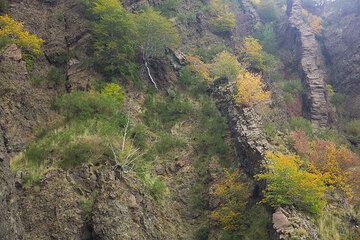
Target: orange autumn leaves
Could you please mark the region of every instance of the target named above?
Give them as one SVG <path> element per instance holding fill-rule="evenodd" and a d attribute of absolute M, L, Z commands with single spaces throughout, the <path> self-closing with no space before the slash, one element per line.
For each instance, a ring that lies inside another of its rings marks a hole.
<path fill-rule="evenodd" d="M 350 196 L 354 194 L 360 194 L 359 189 L 360 180 L 358 180 L 360 176 L 360 162 L 356 155 L 344 145 L 337 146 L 335 142 L 317 139 L 309 141 L 306 135 L 303 131 L 295 131 L 291 134 L 294 149 L 300 156 L 309 162 L 309 170 L 322 175 L 322 179 L 327 186 L 336 188 L 342 190 Z"/>

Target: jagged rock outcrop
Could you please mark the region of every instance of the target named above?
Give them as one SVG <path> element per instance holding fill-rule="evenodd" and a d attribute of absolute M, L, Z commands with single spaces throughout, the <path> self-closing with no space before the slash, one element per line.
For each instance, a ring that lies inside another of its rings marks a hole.
<path fill-rule="evenodd" d="M 283 208 L 279 207 L 272 216 L 273 230 L 271 233 L 271 239 L 278 240 L 276 239 L 289 240 L 295 239 L 308 240 L 318 240 L 320 239 L 318 234 L 316 225 L 313 220 L 312 220 L 302 213 L 293 208 Z"/>
<path fill-rule="evenodd" d="M 329 79 L 335 90 L 347 95 L 348 96 L 348 100 L 344 109 L 346 109 L 348 116 L 360 118 L 360 41 L 360 29 L 359 25 L 360 19 L 360 1 L 356 0 L 349 0 L 347 1 L 339 1 L 326 3 L 322 18 L 327 23 L 323 30 L 323 37 L 325 48 L 327 53 L 329 68 Z"/>
<path fill-rule="evenodd" d="M 22 225 L 19 218 L 15 192 L 15 187 L 13 177 L 9 167 L 9 161 L 12 156 L 24 149 L 34 134 L 34 129 L 41 124 L 48 121 L 53 114 L 50 110 L 50 95 L 48 91 L 34 88 L 29 79 L 25 63 L 22 59 L 21 50 L 15 45 L 10 45 L 4 49 L 0 55 L 0 135 L 0 189 L 1 194 L 0 209 L 0 239 L 21 239 L 23 234 Z"/>
<path fill-rule="evenodd" d="M 253 108 L 246 108 L 240 106 L 234 102 L 233 98 L 235 91 L 235 87 L 233 83 L 223 84 L 219 82 L 215 82 L 211 89 L 211 93 L 215 98 L 218 108 L 223 115 L 226 116 L 233 140 L 239 162 L 243 170 L 251 177 L 263 170 L 261 166 L 264 162 L 264 156 L 266 152 L 273 149 L 262 132 L 261 127 L 261 120 L 259 116 Z"/>
<path fill-rule="evenodd" d="M 317 42 L 316 37 L 309 25 L 303 20 L 303 9 L 301 5 L 301 0 L 288 0 L 288 8 L 287 12 L 289 16 L 290 33 L 293 33 L 298 40 L 300 45 L 299 47 L 301 54 L 300 66 L 304 88 L 304 96 L 305 110 L 311 120 L 315 128 L 322 127 L 326 127 L 329 121 L 327 97 L 325 80 L 326 78 L 325 64 L 319 43 Z"/>
<path fill-rule="evenodd" d="M 32 33 L 37 34 L 40 38 L 44 40 L 43 49 L 44 55 L 37 58 L 34 64 L 34 68 L 31 74 L 39 78 L 46 78 L 50 67 L 55 66 L 65 71 L 66 83 L 67 90 L 82 89 L 86 88 L 90 81 L 99 77 L 92 71 L 86 70 L 84 64 L 89 58 L 87 53 L 91 47 L 91 35 L 89 29 L 90 25 L 84 15 L 81 0 L 31 1 L 33 0 L 26 0 L 22 1 L 17 1 L 12 3 L 10 13 L 11 17 L 24 23 L 25 29 Z"/>

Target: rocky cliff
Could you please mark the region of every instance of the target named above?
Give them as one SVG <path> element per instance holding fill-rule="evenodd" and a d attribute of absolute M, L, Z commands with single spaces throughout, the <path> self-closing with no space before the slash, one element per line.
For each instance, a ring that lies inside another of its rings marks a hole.
<path fill-rule="evenodd" d="M 331 84 L 333 85 L 335 90 L 347 95 L 348 99 L 346 105 L 347 113 L 352 117 L 360 117 L 360 46 L 359 42 L 360 36 L 360 30 L 359 26 L 360 16 L 360 2 L 357 0 L 350 0 L 345 3 L 329 3 L 326 5 L 322 16 L 326 25 L 323 32 L 323 36 L 325 48 L 328 55 L 328 62 L 330 71 L 329 75 Z"/>
<path fill-rule="evenodd" d="M 15 192 L 15 186 L 12 175 L 9 168 L 9 162 L 10 158 L 24 149 L 33 136 L 35 128 L 50 120 L 53 114 L 50 109 L 51 93 L 46 90 L 37 89 L 33 87 L 29 78 L 25 63 L 22 58 L 21 50 L 14 45 L 9 45 L 0 55 L 0 87 L 1 91 L 0 98 L 1 103 L 0 110 L 0 131 L 1 135 L 0 144 L 0 160 L 1 164 L 0 177 L 1 181 L 0 226 L 0 239 L 20 239 L 23 233 L 22 226 L 17 209 L 17 202 Z"/>
<path fill-rule="evenodd" d="M 326 81 L 326 75 L 325 64 L 321 49 L 315 35 L 308 24 L 303 20 L 303 9 L 301 5 L 301 0 L 290 0 L 288 3 L 287 10 L 289 18 L 289 33 L 294 35 L 299 44 L 300 58 L 300 67 L 304 88 L 304 96 L 305 110 L 315 127 L 326 127 L 329 121 L 327 97 L 325 79 Z"/>

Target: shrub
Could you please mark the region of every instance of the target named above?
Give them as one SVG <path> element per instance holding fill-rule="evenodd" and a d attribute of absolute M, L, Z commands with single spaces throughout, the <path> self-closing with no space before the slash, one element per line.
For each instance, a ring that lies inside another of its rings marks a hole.
<path fill-rule="evenodd" d="M 262 87 L 261 77 L 260 75 L 251 73 L 245 70 L 242 70 L 237 79 L 236 85 L 237 87 L 237 92 L 235 96 L 235 101 L 240 104 L 247 106 L 252 106 L 257 103 L 270 100 L 271 96 L 271 93 L 267 91 L 264 91 Z"/>
<path fill-rule="evenodd" d="M 16 21 L 9 17 L 10 16 L 4 15 L 6 16 L 0 16 L 0 48 L 8 44 L 15 44 L 19 46 L 23 50 L 32 54 L 37 55 L 41 55 L 41 49 L 43 41 L 35 35 L 29 33 L 24 30 L 22 23 Z"/>
<path fill-rule="evenodd" d="M 180 2 L 176 0 L 165 0 L 158 6 L 157 7 L 157 8 L 164 16 L 169 17 L 176 15 L 177 10 L 180 8 Z"/>
<path fill-rule="evenodd" d="M 271 76 L 276 76 L 275 72 L 277 67 L 277 61 L 273 55 L 264 52 L 261 44 L 259 40 L 255 38 L 251 37 L 245 37 L 242 42 L 241 53 L 242 51 L 242 59 L 252 70 L 264 73 Z"/>
<path fill-rule="evenodd" d="M 237 59 L 234 55 L 226 51 L 224 51 L 216 55 L 212 62 L 211 67 L 211 72 L 213 77 L 216 78 L 226 77 L 229 81 L 235 81 L 240 71 L 240 64 Z"/>
<path fill-rule="evenodd" d="M 195 240 L 208 240 L 210 232 L 209 227 L 207 226 L 203 226 L 199 227 L 195 232 L 194 235 Z"/>
<path fill-rule="evenodd" d="M 330 102 L 336 107 L 338 108 L 342 106 L 343 106 L 346 101 L 346 95 L 339 93 L 334 93 L 334 95 L 330 98 Z"/>
<path fill-rule="evenodd" d="M 96 0 L 87 4 L 93 17 L 92 31 L 94 40 L 94 53 L 95 67 L 101 72 L 109 77 L 118 76 L 135 80 L 137 72 L 137 68 L 135 63 L 136 41 L 137 34 L 136 29 L 136 25 L 132 15 L 125 10 L 119 1 L 115 0 Z"/>
<path fill-rule="evenodd" d="M 10 5 L 8 0 L 0 0 L 0 14 L 6 13 L 8 11 L 9 7 L 9 5 Z"/>
<path fill-rule="evenodd" d="M 114 101 L 118 102 L 120 104 L 122 103 L 125 97 L 124 94 L 124 92 L 121 86 L 115 83 L 109 83 L 105 85 L 101 91 L 101 94 L 107 97 L 110 97 L 114 99 Z"/>
<path fill-rule="evenodd" d="M 256 175 L 257 179 L 262 180 L 266 180 L 268 184 L 264 192 L 264 199 L 261 201 L 267 203 L 276 208 L 282 206 L 289 206 L 293 205 L 298 208 L 313 214 L 319 214 L 326 203 L 324 195 L 326 188 L 322 180 L 322 175 L 308 172 L 300 168 L 304 163 L 297 155 L 286 155 L 279 153 L 268 152 L 266 157 L 269 162 L 263 166 L 267 169 L 267 173 L 260 174 Z"/>
<path fill-rule="evenodd" d="M 345 146 L 337 147 L 335 143 L 330 141 L 316 140 L 311 142 L 311 146 L 310 151 L 307 157 L 317 170 L 322 173 L 324 182 L 329 186 L 335 187 L 341 190 L 350 195 L 352 194 L 350 186 L 351 184 L 349 177 L 352 171 L 351 169 L 355 167 L 359 164 L 357 156 L 353 153 Z"/>
<path fill-rule="evenodd" d="M 257 10 L 261 19 L 266 23 L 277 21 L 279 17 L 279 10 L 277 5 L 277 1 L 273 0 L 261 0 L 257 7 Z"/>
<path fill-rule="evenodd" d="M 49 86 L 50 87 L 55 88 L 65 84 L 66 79 L 65 78 L 64 74 L 57 68 L 55 67 L 51 67 L 48 72 L 47 77 L 47 82 Z"/>
<path fill-rule="evenodd" d="M 200 76 L 205 80 L 209 81 L 210 79 L 209 73 L 209 69 L 208 65 L 203 62 L 199 57 L 195 56 L 187 56 L 187 59 L 189 63 L 189 67 L 191 70 L 192 71 L 196 73 Z"/>
<path fill-rule="evenodd" d="M 311 121 L 308 120 L 302 117 L 292 117 L 288 119 L 288 124 L 287 128 L 292 131 L 297 130 L 301 130 L 305 132 L 308 137 L 312 137 L 313 135 L 313 130 L 312 126 Z"/>
<path fill-rule="evenodd" d="M 349 122 L 348 122 L 345 127 L 345 133 L 354 141 L 360 142 L 360 120 L 354 120 Z"/>
<path fill-rule="evenodd" d="M 84 92 L 76 91 L 69 94 L 66 94 L 56 99 L 54 103 L 54 107 L 63 115 L 69 120 L 78 118 L 81 119 L 93 118 L 110 117 L 114 115 L 119 107 L 119 102 L 115 101 L 112 97 L 102 95 L 95 92 L 90 93 Z"/>
<path fill-rule="evenodd" d="M 160 58 L 164 56 L 166 48 L 173 48 L 177 46 L 179 42 L 179 37 L 176 29 L 172 23 L 166 18 L 162 16 L 156 11 L 150 8 L 149 8 L 138 14 L 135 19 L 137 24 L 139 38 L 139 47 L 143 54 L 144 62 L 152 58 Z"/>
<path fill-rule="evenodd" d="M 206 63 L 210 62 L 215 56 L 221 52 L 228 50 L 227 49 L 227 47 L 223 44 L 217 43 L 215 44 L 210 44 L 204 47 L 202 47 L 195 49 L 194 53 L 199 56 L 200 56 L 202 60 Z"/>
<path fill-rule="evenodd" d="M 218 208 L 211 212 L 211 218 L 219 223 L 224 230 L 229 230 L 233 231 L 241 229 L 243 227 L 245 214 L 244 216 L 245 207 L 247 203 L 249 197 L 249 193 L 248 186 L 241 182 L 240 176 L 238 172 L 231 172 L 225 171 L 225 177 L 223 181 L 215 185 L 213 194 L 217 197 L 219 197 L 221 202 Z"/>
<path fill-rule="evenodd" d="M 309 15 L 308 21 L 310 26 L 310 27 L 314 34 L 318 34 L 317 35 L 321 33 L 322 29 L 322 19 L 320 17 L 310 14 Z"/>
<path fill-rule="evenodd" d="M 209 20 L 210 28 L 213 32 L 218 33 L 227 33 L 231 31 L 236 25 L 236 21 L 235 14 L 231 12 L 229 4 L 227 3 L 223 0 L 211 0 L 210 3 L 210 11 L 211 17 Z"/>
<path fill-rule="evenodd" d="M 160 140 L 156 143 L 155 147 L 157 152 L 162 155 L 166 154 L 167 153 L 175 148 L 183 148 L 186 146 L 186 142 L 173 136 L 169 134 L 163 134 L 162 136 L 161 134 Z"/>
<path fill-rule="evenodd" d="M 91 159 L 92 153 L 91 145 L 84 143 L 76 142 L 78 143 L 73 143 L 68 145 L 64 150 L 63 155 L 63 157 L 60 162 L 60 167 L 64 169 L 69 169 L 80 165 Z"/>
<path fill-rule="evenodd" d="M 193 96 L 199 96 L 202 94 L 206 93 L 207 87 L 207 83 L 202 77 L 197 74 L 194 74 L 191 68 L 185 67 L 180 70 L 179 78 L 179 82 L 182 86 L 186 88 L 189 93 Z"/>
<path fill-rule="evenodd" d="M 291 80 L 289 81 L 285 81 L 283 84 L 282 89 L 285 93 L 294 94 L 299 94 L 303 91 L 303 87 L 301 81 L 299 80 Z"/>
<path fill-rule="evenodd" d="M 274 54 L 276 53 L 278 49 L 278 45 L 277 40 L 276 33 L 274 29 L 274 24 L 272 23 L 265 23 L 265 24 L 261 26 L 258 30 L 258 32 L 256 35 L 260 42 L 263 47 L 264 51 L 268 52 L 269 53 Z"/>

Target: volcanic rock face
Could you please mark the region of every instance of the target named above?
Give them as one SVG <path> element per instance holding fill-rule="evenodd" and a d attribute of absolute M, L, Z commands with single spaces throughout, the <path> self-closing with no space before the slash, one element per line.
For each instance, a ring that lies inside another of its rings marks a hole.
<path fill-rule="evenodd" d="M 303 20 L 301 0 L 295 0 L 291 1 L 288 1 L 288 7 L 289 21 L 291 30 L 290 31 L 295 33 L 299 38 L 301 46 L 301 60 L 300 65 L 302 73 L 303 82 L 305 87 L 305 109 L 307 109 L 309 116 L 313 123 L 314 127 L 323 127 L 327 126 L 329 117 L 328 116 L 328 109 L 326 89 L 325 81 L 326 75 L 324 61 L 320 46 L 316 39 L 314 34 L 308 24 Z"/>
<path fill-rule="evenodd" d="M 22 224 L 19 219 L 15 193 L 13 176 L 9 167 L 9 161 L 10 157 L 24 149 L 31 138 L 36 127 L 50 119 L 52 115 L 50 108 L 50 94 L 45 90 L 35 89 L 28 78 L 28 74 L 25 63 L 22 59 L 21 50 L 15 45 L 11 45 L 4 49 L 0 56 L 0 131 L 0 189 L 1 194 L 0 209 L 0 239 L 21 239 L 23 234 Z"/>
<path fill-rule="evenodd" d="M 349 96 L 346 108 L 348 113 L 352 117 L 360 117 L 360 45 L 359 41 L 360 37 L 360 1 L 356 0 L 345 1 L 339 2 L 340 6 L 336 3 L 337 2 L 326 5 L 323 18 L 327 23 L 323 30 L 324 42 L 329 59 L 330 77 L 330 81 L 336 90 Z"/>
<path fill-rule="evenodd" d="M 241 166 L 250 177 L 254 176 L 262 171 L 261 164 L 264 163 L 264 156 L 266 152 L 272 149 L 272 146 L 269 144 L 261 130 L 261 120 L 260 118 L 253 108 L 244 108 L 236 104 L 233 100 L 233 96 L 235 92 L 235 85 L 231 84 L 215 84 L 212 88 L 212 93 L 217 103 L 218 108 L 227 119 L 230 130 L 231 131 L 238 159 Z"/>

